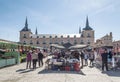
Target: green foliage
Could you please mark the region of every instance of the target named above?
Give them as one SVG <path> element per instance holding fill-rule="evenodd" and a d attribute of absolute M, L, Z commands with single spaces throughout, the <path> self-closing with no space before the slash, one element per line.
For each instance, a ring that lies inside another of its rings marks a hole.
<path fill-rule="evenodd" d="M 20 62 L 22 62 L 22 60 L 26 59 L 26 54 L 19 54 L 21 55 L 20 58 Z"/>
<path fill-rule="evenodd" d="M 6 56 L 12 56 L 16 58 L 18 56 L 18 52 L 13 51 L 11 52 L 7 52 L 3 55 Z"/>
<path fill-rule="evenodd" d="M 0 42 L 0 49 L 17 49 L 18 45 L 16 44 L 10 43 Z"/>

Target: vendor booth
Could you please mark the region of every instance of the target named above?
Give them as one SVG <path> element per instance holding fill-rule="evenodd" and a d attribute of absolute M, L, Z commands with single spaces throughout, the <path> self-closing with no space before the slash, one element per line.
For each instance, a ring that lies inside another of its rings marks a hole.
<path fill-rule="evenodd" d="M 48 70 L 63 71 L 75 71 L 79 72 L 80 70 L 80 64 L 79 55 L 80 55 L 78 51 L 76 50 L 71 50 L 74 49 L 80 49 L 85 48 L 88 46 L 86 45 L 73 45 L 75 46 L 71 45 L 68 49 L 68 47 L 66 48 L 63 46 L 56 44 L 51 44 L 53 45 L 51 46 L 56 48 L 60 50 L 57 50 L 53 53 L 52 58 L 51 58 L 46 61 L 46 69 Z"/>
<path fill-rule="evenodd" d="M 62 71 L 80 71 L 80 63 L 78 59 L 74 58 L 68 58 L 66 59 L 62 57 L 61 58 L 53 57 L 50 59 L 48 59 L 46 63 L 47 63 L 46 69 L 48 70 L 52 70 L 57 71 L 57 70 Z"/>

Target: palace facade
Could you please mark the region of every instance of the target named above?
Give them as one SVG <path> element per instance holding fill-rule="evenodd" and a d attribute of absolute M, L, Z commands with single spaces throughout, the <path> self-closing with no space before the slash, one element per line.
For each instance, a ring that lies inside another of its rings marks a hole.
<path fill-rule="evenodd" d="M 73 34 L 38 34 L 37 27 L 34 35 L 28 27 L 27 17 L 26 19 L 24 28 L 20 31 L 20 43 L 23 44 L 35 46 L 46 48 L 49 48 L 51 44 L 58 44 L 63 45 L 61 44 L 69 43 L 73 45 L 78 44 L 92 45 L 91 46 L 94 44 L 94 37 L 95 39 L 94 35 L 94 31 L 89 25 L 88 16 L 86 19 L 86 25 L 84 29 L 83 27 L 82 31 L 80 27 L 79 29 L 79 33 Z"/>

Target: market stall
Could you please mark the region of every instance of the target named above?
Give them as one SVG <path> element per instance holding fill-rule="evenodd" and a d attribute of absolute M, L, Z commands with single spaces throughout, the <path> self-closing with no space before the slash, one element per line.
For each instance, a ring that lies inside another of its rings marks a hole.
<path fill-rule="evenodd" d="M 56 52 L 53 56 L 52 54 L 52 58 L 48 59 L 46 62 L 46 68 L 47 70 L 62 71 L 80 71 L 80 62 L 76 57 L 76 55 L 79 55 L 78 52 L 74 52 L 74 53 L 67 51 L 66 52 L 62 51 L 60 52 Z"/>
<path fill-rule="evenodd" d="M 84 45 L 78 44 L 76 45 L 70 46 L 69 49 L 82 49 L 88 47 L 88 45 Z"/>
<path fill-rule="evenodd" d="M 0 41 L 0 67 L 2 67 L 16 64 L 18 63 L 17 59 L 18 61 L 18 52 L 16 51 L 17 45 L 16 43 L 12 43 L 3 41 Z"/>

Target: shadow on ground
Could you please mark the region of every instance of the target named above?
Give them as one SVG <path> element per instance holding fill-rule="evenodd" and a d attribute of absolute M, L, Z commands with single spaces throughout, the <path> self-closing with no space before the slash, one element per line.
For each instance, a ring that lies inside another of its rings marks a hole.
<path fill-rule="evenodd" d="M 106 74 L 109 76 L 120 77 L 120 70 L 115 70 L 117 71 L 111 70 L 109 71 L 105 71 L 101 73 Z"/>
<path fill-rule="evenodd" d="M 34 69 L 19 69 L 15 71 L 21 73 L 19 74 L 26 73 L 36 70 Z"/>
<path fill-rule="evenodd" d="M 98 64 L 95 66 L 95 67 L 101 71 L 101 73 L 106 74 L 109 76 L 120 77 L 120 69 L 114 69 L 116 70 L 112 69 L 109 69 L 109 71 L 104 71 L 102 72 L 102 66 Z"/>
<path fill-rule="evenodd" d="M 44 69 L 40 71 L 39 70 L 38 74 L 48 74 L 55 73 L 64 74 L 62 73 L 71 74 L 77 74 L 84 75 L 85 77 L 85 75 L 82 71 L 76 72 L 78 71 L 60 71 L 48 70 Z"/>
<path fill-rule="evenodd" d="M 25 69 L 20 69 L 16 70 L 16 72 L 19 72 L 27 70 Z"/>

